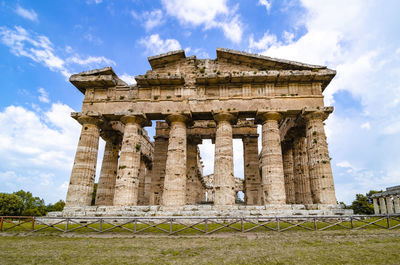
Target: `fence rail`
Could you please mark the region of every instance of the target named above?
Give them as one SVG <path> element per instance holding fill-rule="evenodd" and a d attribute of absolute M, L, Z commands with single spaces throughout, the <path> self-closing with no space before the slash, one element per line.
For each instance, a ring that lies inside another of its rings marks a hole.
<path fill-rule="evenodd" d="M 282 232 L 290 230 L 298 230 L 321 231 L 332 229 L 358 230 L 373 227 L 384 229 L 393 229 L 400 228 L 400 214 L 394 214 L 392 215 L 364 215 L 342 216 L 300 216 L 280 217 L 260 216 L 238 217 L 192 217 L 175 216 L 165 217 L 38 217 L 16 216 L 0 216 L 0 231 L 3 232 L 11 230 L 26 231 L 33 233 L 41 231 L 56 231 L 64 233 L 73 232 L 94 232 L 98 233 L 115 232 L 127 232 L 135 234 L 144 233 L 164 233 L 170 235 L 186 233 L 196 233 L 211 234 L 220 231 L 227 231 L 244 233 L 252 231 L 260 231 L 265 230 L 277 232 Z"/>

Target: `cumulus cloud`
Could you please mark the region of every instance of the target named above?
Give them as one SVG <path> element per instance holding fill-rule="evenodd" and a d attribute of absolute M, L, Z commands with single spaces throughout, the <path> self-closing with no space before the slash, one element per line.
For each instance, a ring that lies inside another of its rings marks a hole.
<path fill-rule="evenodd" d="M 13 28 L 4 27 L 0 27 L 0 42 L 10 48 L 11 53 L 19 57 L 26 57 L 46 67 L 55 72 L 59 72 L 66 77 L 70 76 L 72 71 L 75 71 L 71 64 L 94 67 L 104 64 L 111 65 L 115 65 L 115 62 L 103 56 L 98 57 L 92 56 L 82 59 L 82 56 L 75 54 L 68 57 L 64 58 L 56 54 L 56 49 L 48 37 L 31 32 L 20 26 L 16 26 Z M 68 46 L 67 51 L 72 52 L 72 48 Z"/>
<path fill-rule="evenodd" d="M 172 16 L 177 18 L 181 24 L 189 26 L 203 26 L 205 30 L 213 28 L 218 28 L 222 30 L 226 38 L 227 38 L 233 42 L 237 43 L 241 41 L 243 32 L 242 29 L 243 25 L 237 12 L 238 6 L 228 6 L 226 0 L 206 0 L 202 1 L 190 0 L 162 0 L 162 3 L 168 15 Z"/>
<path fill-rule="evenodd" d="M 164 40 L 160 38 L 159 34 L 153 34 L 149 36 L 147 36 L 139 40 L 139 44 L 140 44 L 146 47 L 146 52 L 152 54 L 152 55 L 169 52 L 167 51 L 177 50 L 181 49 L 181 46 L 178 40 L 174 39 L 166 39 Z"/>
<path fill-rule="evenodd" d="M 267 12 L 269 12 L 271 8 L 272 4 L 271 1 L 265 0 L 259 0 L 258 4 L 264 6 L 266 8 Z"/>
<path fill-rule="evenodd" d="M 38 16 L 36 12 L 32 9 L 24 9 L 23 7 L 19 6 L 17 6 L 15 10 L 15 13 L 24 18 L 32 21 L 37 22 L 38 20 Z"/>
<path fill-rule="evenodd" d="M 400 66 L 400 58 L 396 53 L 400 44 L 396 34 L 397 30 L 391 19 L 391 11 L 400 8 L 398 1 L 390 1 L 383 6 L 373 1 L 320 1 L 302 0 L 301 4 L 306 9 L 306 15 L 297 19 L 293 28 L 286 29 L 281 38 L 267 31 L 258 39 L 251 35 L 248 40 L 248 50 L 269 56 L 325 65 L 337 70 L 337 75 L 324 92 L 326 105 L 336 105 L 336 110 L 327 121 L 327 132 L 332 160 L 345 161 L 354 166 L 345 168 L 343 162 L 333 163 L 338 197 L 351 202 L 351 193 L 343 190 L 347 189 L 353 192 L 364 193 L 373 188 L 380 189 L 400 181 L 399 174 L 395 172 L 400 162 L 394 154 L 400 147 L 395 138 L 400 136 L 399 104 L 400 100 Z M 340 93 L 355 102 L 358 106 L 335 101 L 335 96 Z M 294 39 L 300 24 L 307 31 L 295 41 Z"/>

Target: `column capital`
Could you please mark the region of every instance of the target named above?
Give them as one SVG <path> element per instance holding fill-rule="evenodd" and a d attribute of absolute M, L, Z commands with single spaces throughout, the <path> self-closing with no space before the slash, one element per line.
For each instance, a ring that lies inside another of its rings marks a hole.
<path fill-rule="evenodd" d="M 92 124 L 98 126 L 100 126 L 103 122 L 104 124 L 104 120 L 102 116 L 102 115 L 96 113 L 86 114 L 79 112 L 73 112 L 72 114 L 71 112 L 71 117 L 78 121 L 81 125 L 86 124 Z"/>
<path fill-rule="evenodd" d="M 188 115 L 182 114 L 171 114 L 167 116 L 166 119 L 165 119 L 169 126 L 173 122 L 181 122 L 187 124 L 189 124 L 191 121 L 190 117 Z"/>
<path fill-rule="evenodd" d="M 100 136 L 106 141 L 111 143 L 115 145 L 117 145 L 121 144 L 122 138 L 121 134 L 119 131 L 111 130 L 103 130 L 100 132 Z"/>
<path fill-rule="evenodd" d="M 323 121 L 323 120 L 327 119 L 329 115 L 333 112 L 333 107 L 325 107 L 321 108 L 304 108 L 302 111 L 302 116 L 306 119 L 308 120 L 313 119 L 318 119 Z"/>
<path fill-rule="evenodd" d="M 120 118 L 120 121 L 126 125 L 126 124 L 130 123 L 134 123 L 138 124 L 143 127 L 144 126 L 149 125 L 149 123 L 145 115 L 143 114 L 141 115 L 125 115 Z M 151 122 L 150 123 L 151 125 Z"/>
<path fill-rule="evenodd" d="M 278 122 L 282 119 L 282 116 L 283 112 L 281 111 L 258 111 L 256 115 L 256 122 L 262 124 L 269 120 L 274 120 Z"/>
<path fill-rule="evenodd" d="M 231 113 L 227 112 L 219 112 L 217 113 L 213 113 L 213 117 L 216 122 L 219 123 L 223 121 L 227 121 L 231 124 L 236 123 L 237 119 L 237 116 Z"/>

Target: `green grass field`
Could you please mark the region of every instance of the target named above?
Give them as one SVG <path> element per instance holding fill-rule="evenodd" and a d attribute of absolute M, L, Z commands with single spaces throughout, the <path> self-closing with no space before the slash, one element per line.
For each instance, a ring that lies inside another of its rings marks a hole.
<path fill-rule="evenodd" d="M 137 235 L 114 233 L 101 234 L 85 233 L 59 233 L 51 232 L 34 234 L 22 233 L 0 233 L 0 264 L 7 264 L 400 264 L 400 230 L 370 229 L 360 230 L 304 231 L 288 231 L 284 233 L 268 232 L 246 233 L 220 233 L 213 235 L 183 235 L 179 236 L 147 235 Z"/>

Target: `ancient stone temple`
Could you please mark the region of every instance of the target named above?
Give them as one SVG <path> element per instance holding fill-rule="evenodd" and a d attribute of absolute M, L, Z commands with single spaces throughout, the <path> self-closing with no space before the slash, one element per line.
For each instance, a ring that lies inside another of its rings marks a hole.
<path fill-rule="evenodd" d="M 136 213 L 142 209 L 152 212 L 165 210 L 170 214 L 188 209 L 187 205 L 204 215 L 206 210 L 215 214 L 220 209 L 230 210 L 247 209 L 259 210 L 260 214 L 279 213 L 296 214 L 296 211 L 327 210 L 326 214 L 342 211 L 337 205 L 329 154 L 324 129 L 324 121 L 332 111 L 333 107 L 325 107 L 322 93 L 337 72 L 326 67 L 302 63 L 218 48 L 216 59 L 198 59 L 194 56 L 186 57 L 183 49 L 147 58 L 152 69 L 136 77 L 137 85 L 128 85 L 118 77 L 110 67 L 80 73 L 71 76 L 70 81 L 85 95 L 81 112 L 71 114 L 82 126 L 66 200 L 65 212 L 104 213 L 126 213 L 127 209 Z M 203 176 L 201 159 L 197 145 L 204 139 L 211 139 L 215 145 L 214 172 L 212 176 Z M 233 138 L 243 140 L 244 180 L 235 179 L 234 173 Z M 99 140 L 100 136 L 106 142 L 96 198 L 95 206 L 90 206 L 94 186 Z M 145 128 L 152 125 L 156 121 L 154 142 L 148 137 Z M 238 191 L 244 191 L 244 205 L 240 207 L 235 203 Z M 257 126 L 262 126 L 262 135 L 258 135 Z M 261 136 L 260 151 L 258 141 Z"/>

